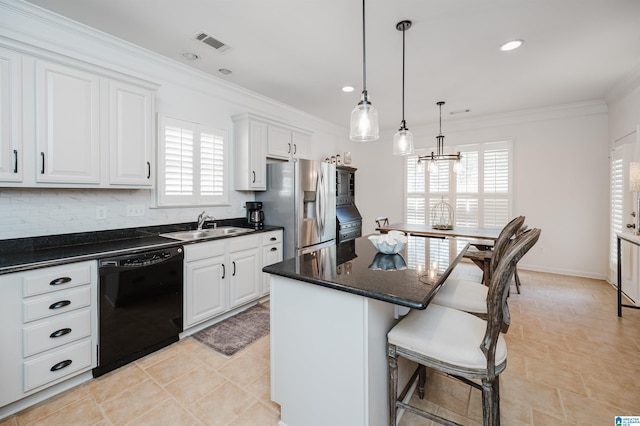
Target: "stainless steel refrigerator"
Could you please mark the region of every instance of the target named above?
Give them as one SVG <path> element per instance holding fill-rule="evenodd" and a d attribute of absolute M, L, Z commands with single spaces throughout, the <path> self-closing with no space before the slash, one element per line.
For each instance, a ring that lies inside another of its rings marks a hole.
<path fill-rule="evenodd" d="M 284 226 L 283 257 L 287 259 L 335 243 L 336 229 L 336 172 L 335 165 L 319 161 L 301 159 L 279 163 L 271 163 L 267 165 L 267 190 L 263 192 L 256 192 L 256 200 L 263 203 L 264 218 L 265 225 Z"/>

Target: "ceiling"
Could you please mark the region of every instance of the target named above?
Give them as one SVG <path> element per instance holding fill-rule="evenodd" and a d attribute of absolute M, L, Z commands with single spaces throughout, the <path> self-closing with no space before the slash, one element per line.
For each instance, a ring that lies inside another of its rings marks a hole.
<path fill-rule="evenodd" d="M 369 0 L 366 5 L 367 87 L 371 102 L 378 108 L 382 130 L 398 128 L 401 119 L 402 81 L 402 33 L 396 29 L 396 23 L 409 18 L 414 24 L 406 33 L 405 117 L 409 128 L 437 121 L 437 101 L 445 101 L 443 120 L 447 120 L 600 99 L 617 83 L 633 76 L 640 71 L 640 0 Z M 343 127 L 348 127 L 350 112 L 358 102 L 362 88 L 362 2 L 355 0 L 29 0 L 37 5 L 304 111 Z M 232 48 L 222 53 L 194 40 L 194 35 L 203 30 Z M 499 45 L 513 39 L 524 39 L 524 45 L 515 51 L 500 52 Z M 201 59 L 192 63 L 182 56 L 183 51 L 197 53 Z M 350 94 L 341 92 L 343 85 L 353 85 L 356 90 Z M 225 77 L 217 71 L 222 67 L 233 71 Z"/>

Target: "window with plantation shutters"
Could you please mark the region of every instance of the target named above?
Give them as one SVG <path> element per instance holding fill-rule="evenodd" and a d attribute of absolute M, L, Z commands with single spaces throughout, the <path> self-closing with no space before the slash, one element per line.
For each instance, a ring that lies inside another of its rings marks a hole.
<path fill-rule="evenodd" d="M 225 168 L 227 151 L 226 142 L 226 132 L 222 130 L 207 128 L 199 124 L 162 116 L 160 120 L 160 130 L 159 159 L 160 171 L 158 179 L 157 202 L 158 206 L 195 206 L 228 204 L 227 176 L 228 172 Z"/>
<path fill-rule="evenodd" d="M 443 200 L 450 204 L 454 210 L 455 226 L 468 227 L 502 228 L 511 218 L 512 187 L 511 182 L 511 142 L 491 142 L 452 147 L 452 152 L 460 152 L 462 156 L 462 170 L 457 173 L 453 172 L 453 161 L 438 161 L 436 170 L 429 172 L 425 164 L 417 166 L 417 156 L 407 156 L 405 166 L 406 187 L 405 222 L 410 223 L 430 223 L 430 212 L 434 205 Z"/>

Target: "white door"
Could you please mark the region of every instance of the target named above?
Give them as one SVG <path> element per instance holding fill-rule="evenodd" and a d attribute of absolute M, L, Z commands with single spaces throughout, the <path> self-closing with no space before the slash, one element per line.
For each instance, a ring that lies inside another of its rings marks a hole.
<path fill-rule="evenodd" d="M 236 307 L 259 297 L 260 293 L 259 285 L 260 283 L 260 269 L 259 248 L 253 248 L 229 254 L 229 264 L 231 268 L 229 285 L 230 301 L 230 308 Z"/>
<path fill-rule="evenodd" d="M 638 229 L 633 228 L 638 222 L 635 215 L 640 214 L 637 210 L 637 198 L 640 194 L 633 194 L 629 189 L 629 165 L 632 160 L 636 143 L 637 131 L 615 141 L 615 147 L 611 154 L 610 165 L 610 204 L 611 208 L 610 225 L 610 259 L 609 280 L 617 286 L 617 239 L 615 233 L 620 232 L 634 232 Z M 622 291 L 635 303 L 640 301 L 638 278 L 638 259 L 640 253 L 637 246 L 623 242 L 621 255 L 622 263 Z"/>
<path fill-rule="evenodd" d="M 185 321 L 184 328 L 186 328 L 209 319 L 227 310 L 227 302 L 225 280 L 226 270 L 224 265 L 225 255 L 218 256 L 186 263 L 186 277 L 185 296 L 186 304 Z"/>

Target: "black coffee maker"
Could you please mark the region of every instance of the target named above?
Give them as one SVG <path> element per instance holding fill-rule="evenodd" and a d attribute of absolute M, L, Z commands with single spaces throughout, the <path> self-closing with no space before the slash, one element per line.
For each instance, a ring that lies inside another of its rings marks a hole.
<path fill-rule="evenodd" d="M 262 210 L 262 202 L 246 202 L 247 217 L 247 221 L 250 227 L 256 229 L 264 229 L 264 213 Z"/>

